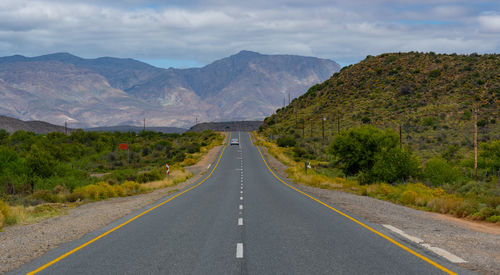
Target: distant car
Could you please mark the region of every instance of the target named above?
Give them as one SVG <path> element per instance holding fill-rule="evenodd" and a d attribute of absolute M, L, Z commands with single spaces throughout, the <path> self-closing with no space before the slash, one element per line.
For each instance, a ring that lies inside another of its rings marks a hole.
<path fill-rule="evenodd" d="M 231 138 L 230 145 L 239 145 L 239 139 L 235 138 L 233 138 L 232 140 Z"/>

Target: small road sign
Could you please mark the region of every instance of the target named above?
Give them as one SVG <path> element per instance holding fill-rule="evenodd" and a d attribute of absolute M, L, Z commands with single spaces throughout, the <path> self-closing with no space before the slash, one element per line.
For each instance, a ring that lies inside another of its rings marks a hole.
<path fill-rule="evenodd" d="M 121 143 L 120 145 L 120 149 L 123 150 L 127 150 L 127 144 L 125 143 Z"/>
<path fill-rule="evenodd" d="M 167 174 L 169 175 L 170 170 L 169 169 L 169 164 L 165 164 L 167 165 L 165 166 Z"/>

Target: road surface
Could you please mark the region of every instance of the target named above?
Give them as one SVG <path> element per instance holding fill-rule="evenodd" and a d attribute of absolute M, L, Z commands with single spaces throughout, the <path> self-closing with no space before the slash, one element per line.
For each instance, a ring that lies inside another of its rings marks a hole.
<path fill-rule="evenodd" d="M 281 181 L 270 171 L 259 150 L 254 146 L 248 132 L 233 132 L 232 137 L 240 137 L 240 146 L 225 146 L 217 162 L 212 165 L 213 169 L 205 179 L 188 188 L 168 197 L 148 208 L 120 220 L 79 240 L 66 244 L 23 266 L 12 273 L 22 274 L 34 271 L 39 274 L 360 274 L 425 274 L 468 273 L 433 254 L 415 245 L 389 237 L 381 226 L 370 223 L 337 208 L 333 208 L 300 192 Z"/>

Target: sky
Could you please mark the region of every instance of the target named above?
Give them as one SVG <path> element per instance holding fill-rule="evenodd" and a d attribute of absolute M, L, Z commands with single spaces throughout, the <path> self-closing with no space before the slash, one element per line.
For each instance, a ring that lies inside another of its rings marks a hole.
<path fill-rule="evenodd" d="M 35 56 L 58 52 L 68 52 L 81 57 L 92 58 L 104 56 L 133 58 L 161 67 L 173 67 L 182 68 L 203 66 L 213 61 L 236 53 L 242 50 L 249 50 L 267 54 L 293 54 L 332 59 L 344 66 L 358 62 L 367 56 L 390 52 L 405 52 L 410 51 L 465 54 L 472 53 L 500 53 L 500 0 L 347 0 L 253 0 L 249 1 L 225 0 L 173 0 L 169 1 L 139 0 L 44 0 L 37 1 L 17 0 L 0 0 L 0 56 L 19 54 L 27 56 Z"/>

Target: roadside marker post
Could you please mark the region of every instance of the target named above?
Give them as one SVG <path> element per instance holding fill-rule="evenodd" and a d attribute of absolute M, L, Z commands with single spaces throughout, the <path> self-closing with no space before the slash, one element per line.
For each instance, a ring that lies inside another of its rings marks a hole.
<path fill-rule="evenodd" d="M 167 163 L 165 167 L 167 175 L 169 175 L 170 171 L 169 168 L 169 164 Z"/>

